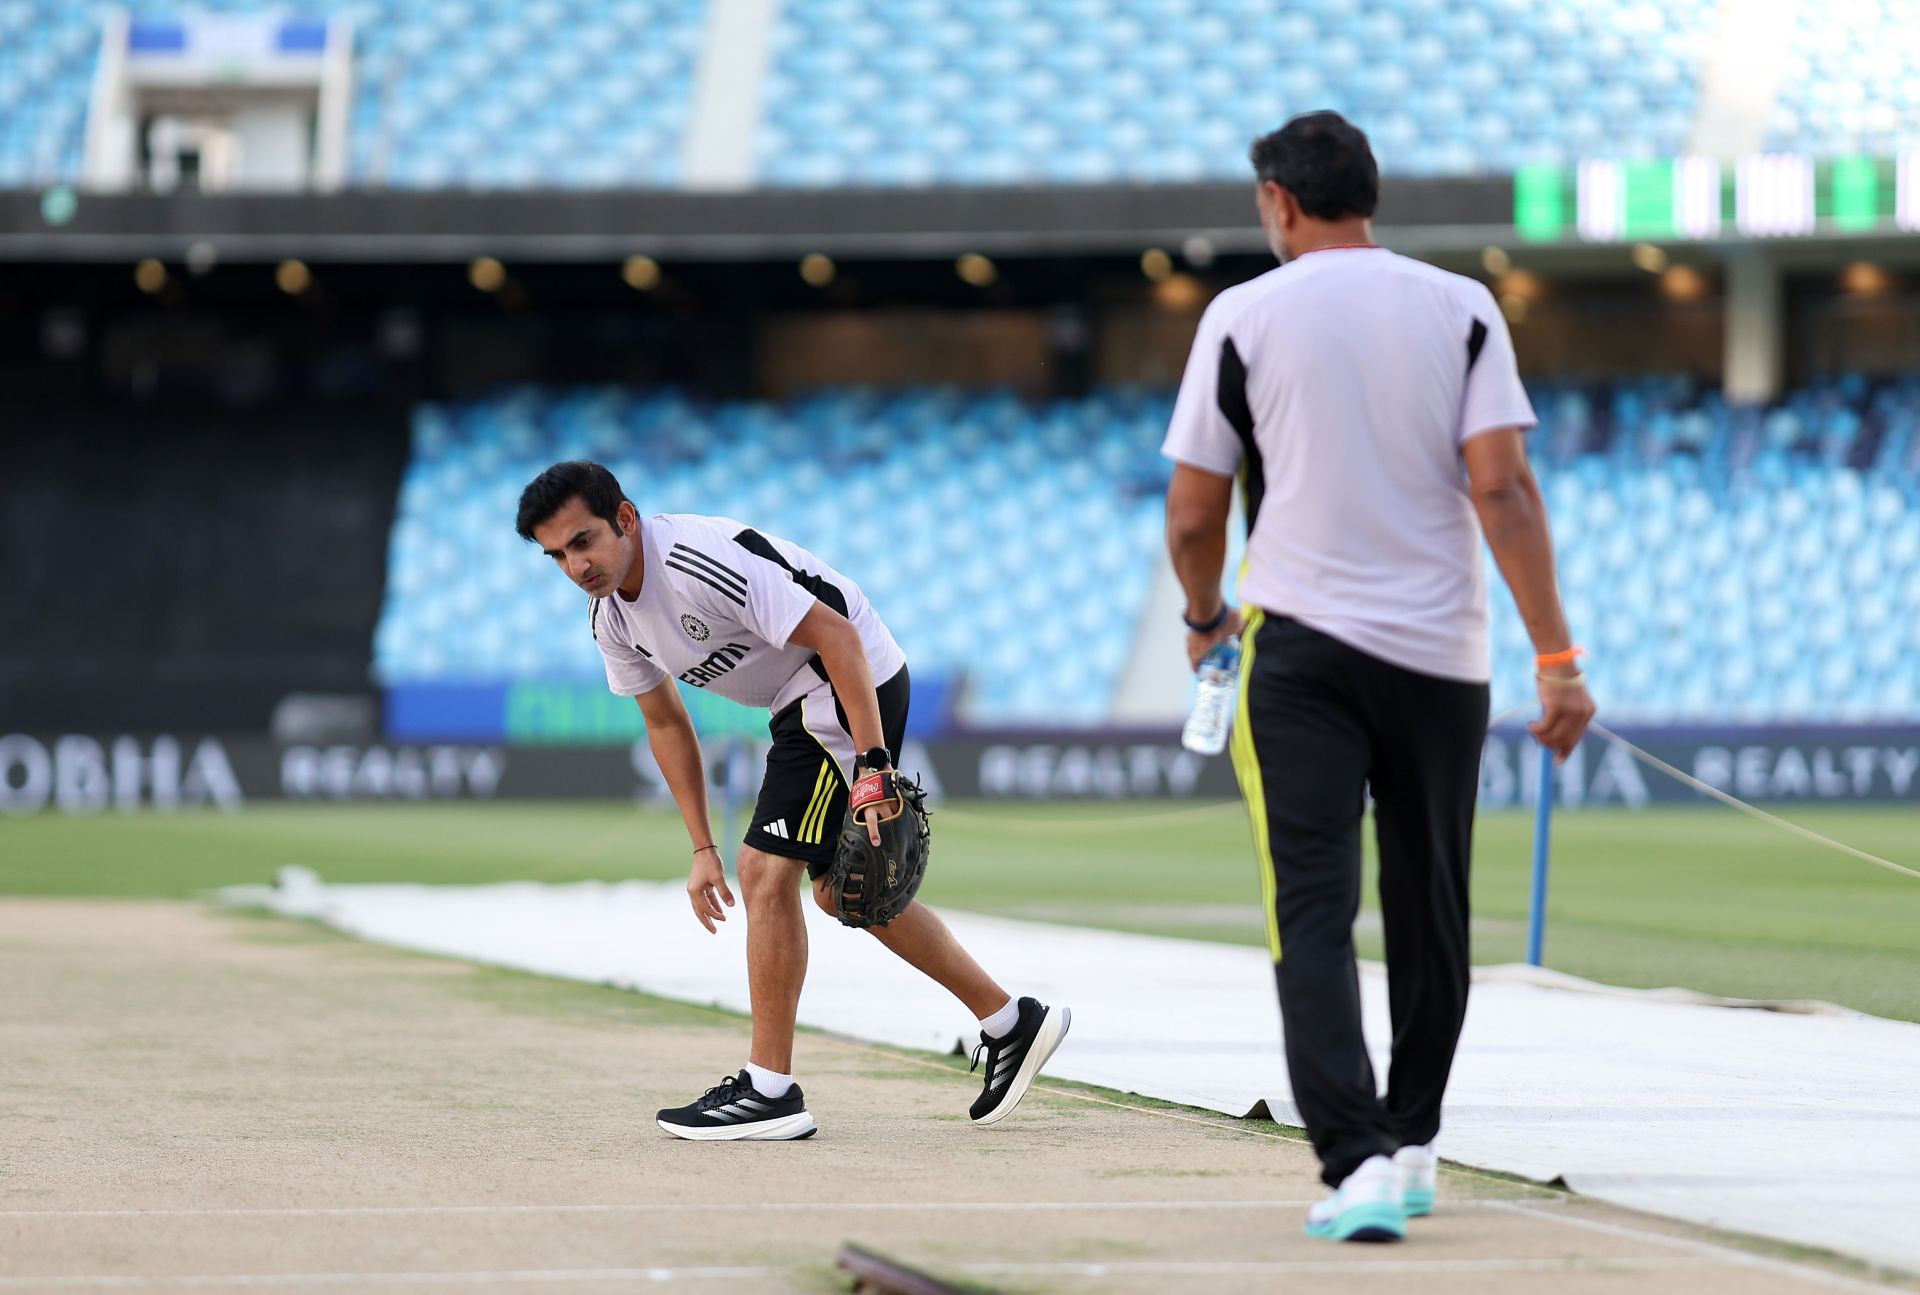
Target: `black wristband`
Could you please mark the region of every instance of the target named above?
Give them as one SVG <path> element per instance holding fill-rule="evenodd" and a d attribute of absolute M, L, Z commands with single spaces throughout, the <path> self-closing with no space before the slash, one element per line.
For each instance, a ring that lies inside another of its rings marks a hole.
<path fill-rule="evenodd" d="M 1203 622 L 1197 622 L 1182 613 L 1182 621 L 1190 631 L 1197 633 L 1210 633 L 1218 629 L 1225 621 L 1232 609 L 1229 605 L 1223 604 L 1221 610 L 1210 620 Z"/>
<path fill-rule="evenodd" d="M 872 771 L 890 768 L 892 763 L 890 753 L 883 747 L 874 747 L 860 754 L 856 759 L 856 771 L 863 770 Z"/>

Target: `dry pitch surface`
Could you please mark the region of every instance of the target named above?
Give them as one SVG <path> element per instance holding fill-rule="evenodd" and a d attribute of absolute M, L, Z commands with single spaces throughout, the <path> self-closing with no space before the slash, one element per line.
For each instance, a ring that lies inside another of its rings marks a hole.
<path fill-rule="evenodd" d="M 1510 1182 L 1456 1171 L 1442 1181 L 1442 1207 L 1398 1247 L 1336 1246 L 1301 1236 L 1304 1208 L 1319 1192 L 1308 1147 L 1263 1123 L 1226 1120 L 1054 1084 L 1036 1090 L 1008 1122 L 982 1130 L 965 1119 L 974 1084 L 951 1063 L 816 1035 L 803 1037 L 798 1064 L 822 1133 L 800 1144 L 691 1144 L 661 1135 L 650 1115 L 739 1067 L 747 1037 L 742 1019 L 622 993 L 405 955 L 294 924 L 170 902 L 7 900 L 0 909 L 0 1292 L 344 1289 L 359 1294 L 440 1289 L 802 1291 L 846 1289 L 831 1258 L 849 1240 L 961 1282 L 1008 1291 L 1686 1292 L 1889 1289 L 1834 1261 L 1791 1256 Z"/>

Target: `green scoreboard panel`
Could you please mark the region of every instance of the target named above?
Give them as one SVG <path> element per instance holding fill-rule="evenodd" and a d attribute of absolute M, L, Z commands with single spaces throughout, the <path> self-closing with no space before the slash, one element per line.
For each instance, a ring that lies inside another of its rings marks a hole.
<path fill-rule="evenodd" d="M 1726 236 L 1783 237 L 1896 229 L 1920 232 L 1920 151 L 1894 159 L 1854 156 L 1818 160 L 1789 154 L 1757 155 L 1727 165 L 1701 157 L 1636 161 L 1590 160 L 1573 167 L 1543 165 L 1521 168 L 1514 181 L 1514 219 L 1519 236 L 1530 241 L 1710 240 Z"/>

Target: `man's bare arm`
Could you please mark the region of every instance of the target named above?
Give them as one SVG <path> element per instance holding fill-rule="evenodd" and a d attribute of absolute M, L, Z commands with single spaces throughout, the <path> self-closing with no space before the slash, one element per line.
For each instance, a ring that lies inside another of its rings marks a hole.
<path fill-rule="evenodd" d="M 863 642 L 850 620 L 818 601 L 789 635 L 790 641 L 817 652 L 846 717 L 857 752 L 887 747 L 877 697 Z M 877 806 L 862 812 L 872 844 L 880 845 L 878 827 L 880 810 Z"/>
<path fill-rule="evenodd" d="M 1462 448 L 1472 501 L 1492 552 L 1538 654 L 1561 653 L 1573 646 L 1557 585 L 1553 549 L 1544 500 L 1526 457 L 1523 435 L 1519 428 L 1502 428 L 1472 437 Z M 1529 730 L 1562 760 L 1578 745 L 1594 712 L 1594 704 L 1579 680 L 1578 666 L 1570 663 L 1539 669 L 1543 715 Z"/>
<path fill-rule="evenodd" d="M 649 746 L 683 819 L 695 849 L 713 845 L 704 768 L 698 737 L 677 689 L 670 680 L 635 698 L 643 714 Z"/>
<path fill-rule="evenodd" d="M 1192 622 L 1209 622 L 1222 611 L 1221 579 L 1227 551 L 1227 527 L 1230 514 L 1233 478 L 1183 464 L 1176 464 L 1168 492 L 1166 534 L 1169 557 L 1186 597 L 1186 616 Z M 1188 634 L 1188 655 L 1194 667 L 1213 645 L 1239 632 L 1242 619 L 1236 610 L 1210 632 Z"/>
<path fill-rule="evenodd" d="M 697 918 L 712 933 L 715 921 L 726 921 L 722 904 L 732 906 L 735 901 L 726 883 L 721 858 L 712 838 L 705 773 L 698 737 L 675 685 L 670 680 L 635 698 L 645 718 L 649 746 L 685 823 L 694 849 L 688 885 L 689 898 Z"/>
<path fill-rule="evenodd" d="M 788 636 L 791 642 L 817 652 L 839 702 L 848 717 L 850 732 L 858 752 L 886 746 L 871 669 L 858 631 L 844 616 L 818 601 Z"/>

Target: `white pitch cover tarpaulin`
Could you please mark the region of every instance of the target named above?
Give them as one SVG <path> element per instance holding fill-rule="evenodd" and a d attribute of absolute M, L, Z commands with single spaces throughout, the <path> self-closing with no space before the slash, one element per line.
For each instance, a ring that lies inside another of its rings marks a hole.
<path fill-rule="evenodd" d="M 1911 1221 L 1920 1192 L 1920 1026 L 1849 1013 L 1756 1010 L 1603 988 L 1519 968 L 1478 972 L 1438 1148 L 1453 1161 L 1566 1185 L 1602 1200 L 1774 1239 L 1809 1244 L 1908 1270 L 1920 1270 L 1920 1231 Z M 1263 1101 L 1278 1119 L 1293 1123 L 1270 964 L 1264 950 L 944 912 L 958 938 L 1010 990 L 1072 1007 L 1073 1027 L 1048 1074 L 1241 1116 Z M 680 883 L 455 886 L 327 885 L 290 869 L 279 888 L 229 888 L 223 899 L 309 918 L 380 943 L 746 1011 L 743 911 L 710 936 L 696 923 Z M 809 904 L 812 964 L 800 1008 L 801 1023 L 864 1040 L 944 1052 L 977 1039 L 975 1024 L 952 998 L 862 934 L 841 927 Z M 1362 973 L 1368 1039 L 1383 1077 L 1389 1038 L 1384 972 L 1369 964 Z"/>

